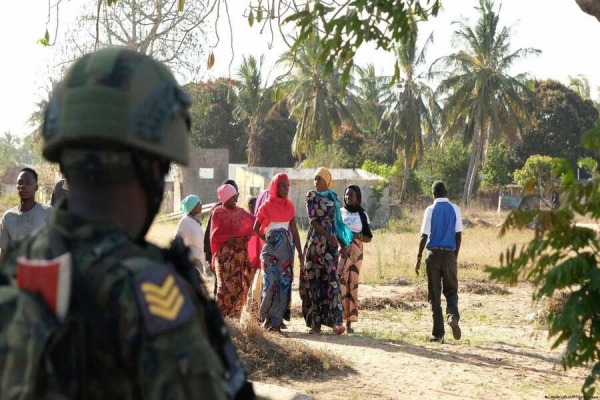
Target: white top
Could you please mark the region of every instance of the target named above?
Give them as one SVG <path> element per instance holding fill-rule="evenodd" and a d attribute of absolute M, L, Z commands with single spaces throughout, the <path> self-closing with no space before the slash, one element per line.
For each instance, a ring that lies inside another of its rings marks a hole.
<path fill-rule="evenodd" d="M 424 215 L 421 229 L 421 233 L 430 236 L 431 234 L 431 222 L 433 211 L 435 204 L 442 202 L 450 203 L 453 207 L 456 215 L 455 232 L 462 232 L 463 228 L 460 209 L 457 205 L 449 202 L 448 198 L 438 198 L 434 199 L 434 203 L 426 208 Z"/>
<path fill-rule="evenodd" d="M 25 212 L 20 212 L 18 207 L 12 208 L 5 212 L 0 223 L 0 249 L 7 249 L 13 243 L 45 227 L 50 222 L 53 212 L 53 207 L 38 203 L 37 202 L 32 210 Z"/>
<path fill-rule="evenodd" d="M 289 222 L 271 222 L 267 227 L 265 230 L 265 234 L 272 230 L 276 229 L 280 229 L 282 228 L 288 230 L 289 230 Z"/>
<path fill-rule="evenodd" d="M 342 218 L 344 222 L 349 228 L 353 233 L 358 233 L 362 232 L 363 225 L 360 218 L 360 214 L 357 212 L 351 213 L 345 208 L 341 208 L 341 212 Z M 367 223 L 370 224 L 370 219 L 368 215 L 365 210 L 365 214 L 367 219 Z"/>
<path fill-rule="evenodd" d="M 186 245 L 190 248 L 192 257 L 195 261 L 203 265 L 205 258 L 203 245 L 204 241 L 204 232 L 201 225 L 197 220 L 187 214 L 179 222 L 175 236 L 180 236 L 183 240 L 185 245 Z"/>

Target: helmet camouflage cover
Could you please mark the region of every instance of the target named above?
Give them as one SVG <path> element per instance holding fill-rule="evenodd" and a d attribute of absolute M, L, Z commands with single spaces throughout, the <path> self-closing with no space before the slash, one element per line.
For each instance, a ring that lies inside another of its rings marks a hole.
<path fill-rule="evenodd" d="M 53 95 L 46 109 L 43 128 L 43 156 L 50 161 L 59 162 L 63 148 L 88 148 L 95 149 L 108 148 L 142 150 L 152 155 L 182 164 L 188 164 L 187 133 L 190 127 L 189 109 L 190 101 L 166 66 L 146 55 L 123 48 L 106 48 L 86 55 L 76 61 L 53 91 Z"/>

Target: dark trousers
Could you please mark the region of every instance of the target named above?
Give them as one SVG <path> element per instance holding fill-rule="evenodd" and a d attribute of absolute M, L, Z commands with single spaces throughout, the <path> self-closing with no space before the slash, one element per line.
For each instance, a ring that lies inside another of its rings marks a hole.
<path fill-rule="evenodd" d="M 441 337 L 445 334 L 444 321 L 441 305 L 441 293 L 443 293 L 446 299 L 446 315 L 452 315 L 455 319 L 459 320 L 458 301 L 458 290 L 457 269 L 456 256 L 454 251 L 446 250 L 431 250 L 426 260 L 426 269 L 428 281 L 428 297 L 431 305 L 433 318 L 433 329 L 432 334 L 437 337 Z"/>

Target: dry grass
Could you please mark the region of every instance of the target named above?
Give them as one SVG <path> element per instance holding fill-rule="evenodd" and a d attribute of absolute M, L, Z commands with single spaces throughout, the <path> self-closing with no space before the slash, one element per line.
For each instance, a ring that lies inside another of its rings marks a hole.
<path fill-rule="evenodd" d="M 361 300 L 360 301 L 360 309 L 363 310 L 375 311 L 385 309 L 397 309 L 407 311 L 411 311 L 417 308 L 413 305 L 404 301 L 400 298 L 389 298 L 371 297 Z"/>
<path fill-rule="evenodd" d="M 467 293 L 482 295 L 507 295 L 511 293 L 510 291 L 500 286 L 494 284 L 486 283 L 472 282 L 468 282 L 460 285 L 460 292 Z"/>
<path fill-rule="evenodd" d="M 322 349 L 312 348 L 307 344 L 296 340 L 286 338 L 279 335 L 266 332 L 257 322 L 247 321 L 243 325 L 233 320 L 228 320 L 234 342 L 240 358 L 251 380 L 265 381 L 271 378 L 276 378 L 280 381 L 288 379 L 306 381 L 316 378 L 323 379 L 330 379 L 341 374 L 353 373 L 353 369 L 340 357 Z"/>
<path fill-rule="evenodd" d="M 570 295 L 570 293 L 566 291 L 560 291 L 555 293 L 549 300 L 547 305 L 547 309 L 548 313 L 556 315 L 560 313 L 563 309 Z"/>

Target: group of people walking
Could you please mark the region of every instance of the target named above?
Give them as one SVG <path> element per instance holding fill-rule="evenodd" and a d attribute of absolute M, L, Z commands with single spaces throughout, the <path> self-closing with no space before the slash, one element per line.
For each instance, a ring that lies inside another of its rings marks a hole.
<path fill-rule="evenodd" d="M 239 195 L 235 181 L 226 181 L 217 191 L 219 202 L 210 212 L 203 241 L 198 235 L 190 235 L 187 228 L 190 219 L 194 219 L 197 233 L 203 230 L 195 215 L 201 211 L 201 202 L 197 196 L 188 196 L 181 204 L 185 215 L 180 222 L 177 232 L 189 246 L 193 240 L 192 255 L 199 270 L 206 270 L 207 263 L 216 276 L 215 298 L 223 315 L 239 319 L 246 303 L 249 310 L 254 311 L 264 327 L 270 331 L 279 332 L 285 327 L 284 319 L 289 320 L 295 259 L 300 266 L 299 287 L 303 315 L 310 333 L 320 333 L 322 326 L 329 326 L 336 334 L 353 333 L 352 324 L 358 320 L 358 284 L 363 255 L 363 243 L 370 242 L 373 236 L 368 215 L 361 205 L 361 189 L 354 184 L 345 189 L 342 208 L 336 194 L 330 188 L 333 182 L 330 171 L 320 167 L 314 175 L 314 189 L 306 194 L 306 209 L 310 225 L 303 249 L 296 221 L 296 210 L 289 196 L 291 188 L 289 177 L 282 173 L 273 177 L 269 189 L 259 195 L 252 210 L 248 211 L 237 205 Z M 200 260 L 198 246 L 203 243 L 205 260 Z"/>

